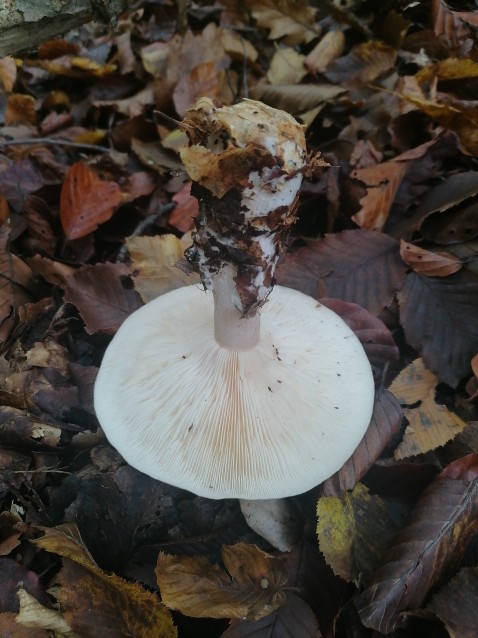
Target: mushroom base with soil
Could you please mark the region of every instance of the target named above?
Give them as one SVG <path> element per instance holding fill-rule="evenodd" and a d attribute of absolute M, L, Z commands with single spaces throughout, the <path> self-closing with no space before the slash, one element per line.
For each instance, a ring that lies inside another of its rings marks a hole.
<path fill-rule="evenodd" d="M 278 286 L 253 319 L 236 319 L 239 332 L 245 331 L 251 341 L 245 349 L 223 347 L 214 332 L 215 305 L 212 293 L 194 285 L 166 293 L 134 313 L 126 320 L 107 349 L 95 387 L 95 405 L 98 417 L 108 439 L 129 464 L 152 477 L 208 498 L 275 499 L 302 493 L 319 484 L 339 469 L 358 445 L 369 423 L 373 407 L 374 385 L 369 363 L 358 339 L 340 317 L 313 299 L 299 292 Z"/>

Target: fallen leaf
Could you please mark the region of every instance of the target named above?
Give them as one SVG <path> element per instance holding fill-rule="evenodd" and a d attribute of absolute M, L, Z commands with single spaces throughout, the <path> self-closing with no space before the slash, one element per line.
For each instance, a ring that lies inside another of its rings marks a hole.
<path fill-rule="evenodd" d="M 36 121 L 35 100 L 32 96 L 23 94 L 17 94 L 15 93 L 8 96 L 5 112 L 5 123 L 7 126 L 30 125 L 35 125 Z"/>
<path fill-rule="evenodd" d="M 406 367 L 393 382 L 389 389 L 404 408 L 404 415 L 407 419 L 409 424 L 404 434 L 403 440 L 395 450 L 395 459 L 401 459 L 427 452 L 443 445 L 465 429 L 466 425 L 456 414 L 448 410 L 446 406 L 435 403 L 435 393 L 438 379 L 431 371 L 426 368 L 422 359 L 416 359 L 413 363 Z M 413 406 L 419 402 L 418 407 Z"/>
<path fill-rule="evenodd" d="M 332 82 L 347 87 L 357 87 L 372 82 L 392 68 L 395 63 L 397 52 L 394 48 L 378 40 L 370 40 L 357 45 L 353 48 L 348 55 L 336 59 L 330 66 L 325 74 L 326 78 Z"/>
<path fill-rule="evenodd" d="M 306 43 L 315 37 L 318 33 L 318 29 L 314 28 L 315 8 L 308 6 L 308 3 L 303 1 L 295 2 L 291 0 L 287 0 L 277 3 L 271 0 L 269 2 L 263 1 L 258 3 L 254 0 L 248 0 L 247 3 L 250 7 L 252 15 L 256 21 L 259 28 L 263 28 L 269 30 L 269 38 L 273 40 L 284 38 L 287 44 L 292 45 L 305 42 Z"/>
<path fill-rule="evenodd" d="M 405 275 L 405 267 L 399 255 L 399 245 L 393 238 L 364 230 L 354 230 L 332 235 L 328 235 L 323 239 L 316 241 L 292 254 L 287 254 L 276 270 L 276 277 L 279 284 L 293 288 L 317 299 L 324 297 L 332 297 L 357 304 L 375 315 L 391 304 L 395 291 L 400 287 Z"/>
<path fill-rule="evenodd" d="M 142 305 L 138 293 L 128 285 L 124 285 L 122 278 L 127 280 L 130 273 L 129 269 L 123 265 L 108 263 L 85 266 L 75 271 L 75 273 L 67 278 L 65 284 L 65 301 L 71 303 L 77 307 L 85 323 L 88 333 L 104 332 L 110 334 L 114 334 L 125 319 Z"/>
<path fill-rule="evenodd" d="M 48 596 L 44 590 L 38 575 L 12 558 L 4 557 L 0 557 L 0 567 L 2 578 L 2 586 L 0 589 L 0 610 L 6 612 L 17 612 L 19 609 L 19 604 L 17 596 L 17 590 L 19 582 L 32 595 L 34 595 L 45 604 L 48 604 Z"/>
<path fill-rule="evenodd" d="M 0 80 L 6 92 L 9 93 L 13 90 L 17 75 L 17 68 L 15 60 L 12 56 L 8 56 L 0 58 Z"/>
<path fill-rule="evenodd" d="M 282 552 L 291 551 L 292 547 L 299 537 L 299 521 L 297 515 L 290 500 L 282 499 L 240 500 L 240 505 L 241 511 L 250 528 L 263 538 L 267 540 L 272 546 Z"/>
<path fill-rule="evenodd" d="M 432 599 L 427 605 L 427 609 L 433 612 L 443 623 L 451 638 L 476 638 L 476 609 L 478 609 L 478 567 L 463 569 L 446 584 Z"/>
<path fill-rule="evenodd" d="M 322 634 L 320 633 L 316 617 L 308 605 L 296 595 L 288 592 L 285 603 L 269 615 L 256 621 L 242 620 L 232 620 L 227 630 L 222 634 L 221 638 L 298 638 L 321 638 Z"/>
<path fill-rule="evenodd" d="M 286 567 L 281 560 L 266 553 L 254 545 L 239 543 L 233 546 L 223 546 L 221 554 L 225 569 L 203 557 L 176 556 L 160 553 L 156 569 L 156 573 L 162 599 L 166 606 L 191 617 L 236 618 L 252 620 L 258 620 L 270 614 L 285 602 L 285 593 L 281 590 L 287 579 Z"/>
<path fill-rule="evenodd" d="M 175 638 L 177 634 L 168 611 L 160 602 L 157 596 L 135 583 L 129 583 L 114 575 L 108 575 L 97 566 L 86 548 L 83 544 L 75 526 L 63 525 L 53 529 L 43 528 L 45 535 L 35 540 L 35 544 L 46 551 L 58 554 L 63 558 L 63 567 L 58 576 L 60 587 L 55 590 L 55 595 L 61 604 L 62 615 L 70 628 L 81 636 L 90 636 L 99 635 L 112 638 L 116 636 L 131 635 L 147 638 Z"/>
<path fill-rule="evenodd" d="M 414 509 L 408 522 L 397 535 L 379 567 L 370 580 L 366 589 L 354 603 L 364 625 L 382 633 L 390 633 L 401 624 L 401 614 L 407 610 L 420 609 L 429 591 L 458 565 L 469 542 L 478 529 L 478 464 L 475 469 L 475 478 L 471 480 L 442 478 L 440 474 L 423 493 Z"/>
<path fill-rule="evenodd" d="M 401 240 L 400 245 L 400 254 L 405 263 L 418 273 L 425 276 L 445 277 L 456 272 L 461 269 L 463 265 L 460 259 L 449 253 L 443 252 L 433 252 Z"/>
<path fill-rule="evenodd" d="M 266 76 L 269 83 L 273 85 L 298 84 L 307 74 L 307 70 L 305 67 L 305 56 L 298 53 L 293 47 L 286 47 L 282 48 L 278 48 L 271 59 L 269 69 Z"/>
<path fill-rule="evenodd" d="M 187 182 L 182 189 L 173 195 L 172 199 L 176 204 L 175 208 L 168 218 L 168 223 L 175 228 L 183 233 L 189 232 L 194 226 L 194 218 L 199 214 L 199 204 L 197 198 L 196 198 L 190 194 L 191 188 L 191 182 Z"/>
<path fill-rule="evenodd" d="M 310 84 L 288 85 L 273 85 L 265 84 L 259 84 L 250 91 L 252 97 L 278 109 L 282 109 L 296 116 L 315 108 L 331 100 L 345 92 L 343 87 L 330 84 Z"/>
<path fill-rule="evenodd" d="M 353 170 L 350 175 L 354 179 L 358 179 L 366 185 L 367 191 L 366 195 L 360 199 L 361 209 L 352 218 L 357 225 L 368 230 L 381 231 L 385 225 L 396 194 L 408 166 L 408 162 L 400 162 L 390 161 L 372 166 Z"/>
<path fill-rule="evenodd" d="M 338 30 L 334 30 L 326 33 L 308 54 L 305 60 L 305 64 L 311 74 L 324 73 L 331 63 L 342 54 L 345 46 L 345 37 L 342 31 Z"/>
<path fill-rule="evenodd" d="M 370 576 L 376 567 L 390 543 L 396 530 L 390 519 L 385 501 L 377 495 L 371 495 L 363 484 L 357 483 L 351 492 L 345 492 L 340 496 L 324 496 L 319 499 L 317 505 L 317 533 L 320 549 L 334 573 L 345 580 L 359 582 L 360 575 Z"/>
<path fill-rule="evenodd" d="M 62 188 L 60 202 L 60 218 L 66 237 L 70 240 L 81 238 L 91 233 L 101 224 L 109 220 L 123 199 L 119 187 L 115 182 L 102 180 L 86 165 L 82 163 L 75 163 L 69 169 Z"/>
<path fill-rule="evenodd" d="M 461 379 L 469 374 L 471 357 L 478 351 L 478 324 L 476 320 L 478 313 L 478 276 L 463 268 L 461 271 L 444 278 L 426 277 L 413 272 L 408 275 L 402 288 L 398 294 L 401 320 L 407 341 L 412 346 L 421 354 L 427 367 L 435 373 L 440 380 L 453 387 L 457 385 Z"/>
<path fill-rule="evenodd" d="M 206 96 L 218 99 L 221 97 L 221 85 L 216 63 L 212 61 L 208 61 L 193 67 L 189 74 L 180 79 L 173 92 L 173 100 L 176 111 L 182 119 L 188 110 L 195 102 L 200 97 Z"/>
<path fill-rule="evenodd" d="M 368 471 L 400 432 L 403 417 L 403 413 L 399 403 L 393 394 L 381 386 L 376 393 L 374 407 L 370 424 L 362 440 L 352 455 L 337 473 L 333 475 L 322 484 L 323 491 L 326 496 L 339 496 L 343 491 L 352 489 Z"/>
<path fill-rule="evenodd" d="M 21 626 L 28 632 L 28 636 L 40 636 L 45 635 L 50 636 L 52 631 L 54 631 L 55 638 L 78 638 L 63 617 L 61 612 L 41 604 L 23 588 L 18 589 L 18 596 L 20 604 L 20 610 L 16 618 L 17 626 L 19 626 L 19 632 L 18 637 L 24 635 Z M 16 637 L 17 633 L 11 635 Z"/>
<path fill-rule="evenodd" d="M 189 276 L 177 267 L 177 262 L 183 258 L 186 245 L 174 235 L 163 235 L 154 237 L 132 237 L 127 239 L 128 250 L 131 256 L 135 287 L 145 304 L 162 294 L 183 286 L 199 283 L 199 276 L 192 272 Z"/>

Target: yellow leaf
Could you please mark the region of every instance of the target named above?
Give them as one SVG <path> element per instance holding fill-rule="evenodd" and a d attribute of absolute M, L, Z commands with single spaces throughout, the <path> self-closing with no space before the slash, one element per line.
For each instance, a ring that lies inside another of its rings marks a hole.
<path fill-rule="evenodd" d="M 195 273 L 188 275 L 179 269 L 175 264 L 182 258 L 187 245 L 173 235 L 164 235 L 153 237 L 133 237 L 126 239 L 133 266 L 135 287 L 145 303 L 171 290 L 187 285 L 191 285 L 199 282 L 199 276 Z"/>
<path fill-rule="evenodd" d="M 270 614 L 285 602 L 285 593 L 281 590 L 287 579 L 286 567 L 281 560 L 266 553 L 254 545 L 240 543 L 236 545 L 223 547 L 221 552 L 225 570 L 215 564 L 211 564 L 205 557 L 189 556 L 174 556 L 161 553 L 158 559 L 156 574 L 163 602 L 168 607 L 191 617 L 234 618 L 257 620 Z"/>
<path fill-rule="evenodd" d="M 436 375 L 426 368 L 422 359 L 416 359 L 398 375 L 389 389 L 403 406 L 417 406 L 404 409 L 404 414 L 409 423 L 402 441 L 395 451 L 395 459 L 401 459 L 427 452 L 443 445 L 465 429 L 466 425 L 457 415 L 447 409 L 444 405 L 440 405 L 435 402 L 435 389 L 438 382 Z"/>
<path fill-rule="evenodd" d="M 415 76 L 419 83 L 429 82 L 436 78 L 440 80 L 449 80 L 470 78 L 474 78 L 478 77 L 478 63 L 468 58 L 448 58 L 420 70 Z"/>
<path fill-rule="evenodd" d="M 358 582 L 361 574 L 370 575 L 377 566 L 395 531 L 389 519 L 386 504 L 379 496 L 369 494 L 368 490 L 362 483 L 357 483 L 352 492 L 345 492 L 339 497 L 321 497 L 317 504 L 317 533 L 320 549 L 334 573 L 345 580 Z"/>

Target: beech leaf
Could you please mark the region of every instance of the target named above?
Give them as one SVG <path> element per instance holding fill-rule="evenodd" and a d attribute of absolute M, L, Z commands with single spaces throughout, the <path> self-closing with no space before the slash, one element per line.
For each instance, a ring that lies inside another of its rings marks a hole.
<path fill-rule="evenodd" d="M 354 602 L 364 626 L 386 634 L 395 630 L 401 622 L 401 613 L 407 610 L 420 609 L 429 590 L 454 569 L 461 559 L 470 540 L 478 529 L 478 462 L 475 467 L 475 478 L 471 480 L 445 478 L 440 474 L 423 493 L 415 507 L 408 522 L 396 536 L 381 565 L 373 575 L 366 589 Z"/>
<path fill-rule="evenodd" d="M 124 320 L 134 311 L 142 305 L 138 293 L 130 287 L 124 286 L 121 277 L 127 278 L 130 272 L 126 266 L 108 263 L 94 265 L 88 265 L 79 269 L 72 275 L 67 278 L 65 284 L 65 300 L 76 306 L 85 322 L 88 333 L 104 332 L 110 334 L 114 334 Z"/>
<path fill-rule="evenodd" d="M 266 553 L 254 545 L 239 543 L 233 546 L 224 546 L 221 551 L 225 570 L 216 564 L 211 564 L 206 557 L 176 556 L 160 553 L 157 564 L 156 573 L 162 599 L 166 606 L 191 617 L 234 618 L 257 620 L 270 614 L 284 603 L 285 597 L 282 587 L 287 579 L 287 570 L 281 560 Z"/>
<path fill-rule="evenodd" d="M 83 544 L 77 529 L 72 525 L 62 525 L 54 529 L 42 528 L 46 535 L 34 541 L 36 545 L 63 558 L 63 567 L 58 577 L 60 587 L 55 591 L 55 595 L 60 602 L 64 618 L 70 627 L 81 636 L 102 636 L 106 638 L 127 635 L 145 638 L 175 638 L 177 634 L 168 611 L 160 602 L 158 597 L 136 583 L 129 583 L 114 575 L 108 575 L 98 567 Z"/>
<path fill-rule="evenodd" d="M 152 237 L 132 237 L 127 239 L 127 245 L 132 261 L 135 287 L 145 304 L 162 294 L 182 286 L 199 283 L 199 277 L 196 273 L 186 274 L 176 266 L 177 262 L 183 258 L 184 252 L 188 245 L 173 235 L 163 235 Z"/>
<path fill-rule="evenodd" d="M 276 271 L 276 277 L 279 284 L 293 288 L 318 299 L 322 297 L 332 297 L 357 304 L 375 315 L 391 304 L 395 291 L 400 287 L 405 275 L 405 266 L 400 258 L 398 242 L 390 237 L 361 229 L 348 231 L 326 237 L 300 249 L 296 253 L 286 255 Z"/>
<path fill-rule="evenodd" d="M 269 615 L 256 621 L 242 620 L 232 620 L 228 629 L 222 634 L 221 638 L 299 638 L 320 638 L 322 634 L 319 630 L 317 620 L 309 605 L 295 595 L 288 592 L 285 603 Z"/>
<path fill-rule="evenodd" d="M 396 529 L 389 519 L 386 502 L 377 495 L 371 495 L 363 484 L 358 483 L 351 492 L 345 492 L 340 496 L 324 496 L 319 499 L 317 505 L 317 533 L 320 549 L 334 573 L 345 580 L 359 582 L 360 574 L 371 575 L 389 544 Z"/>
<path fill-rule="evenodd" d="M 478 350 L 478 323 L 475 319 L 478 315 L 478 276 L 464 269 L 445 278 L 423 276 L 413 272 L 408 275 L 402 289 L 398 294 L 402 323 L 408 343 L 421 353 L 427 367 L 438 375 L 438 379 L 455 388 L 461 379 L 469 374 L 471 359 Z"/>
<path fill-rule="evenodd" d="M 389 388 L 400 404 L 412 407 L 405 407 L 404 414 L 409 424 L 404 434 L 403 440 L 395 450 L 395 459 L 401 459 L 427 452 L 443 445 L 465 429 L 466 423 L 457 415 L 435 401 L 435 392 L 438 381 L 437 377 L 426 368 L 422 359 L 417 359 L 399 373 Z"/>
<path fill-rule="evenodd" d="M 442 252 L 433 252 L 419 247 L 401 240 L 400 245 L 400 254 L 405 263 L 411 267 L 416 272 L 422 275 L 426 276 L 445 277 L 459 271 L 462 267 L 462 261 L 450 253 Z"/>
<path fill-rule="evenodd" d="M 356 484 L 367 472 L 381 455 L 384 450 L 399 433 L 403 417 L 402 410 L 399 403 L 393 394 L 381 386 L 376 393 L 374 407 L 370 424 L 363 438 L 354 452 L 338 472 L 325 481 L 322 486 L 325 495 L 340 495 L 341 491 L 353 489 Z"/>
<path fill-rule="evenodd" d="M 60 217 L 62 226 L 66 236 L 70 240 L 81 238 L 91 233 L 101 224 L 109 220 L 122 200 L 120 188 L 115 182 L 102 180 L 86 165 L 82 163 L 75 163 L 69 169 L 61 191 L 60 204 Z"/>
<path fill-rule="evenodd" d="M 451 638 L 476 638 L 477 630 L 478 586 L 478 567 L 463 569 L 432 598 L 431 602 L 427 605 L 427 609 L 433 612 L 444 624 Z"/>
<path fill-rule="evenodd" d="M 407 162 L 390 161 L 368 167 L 357 169 L 351 172 L 350 176 L 363 182 L 367 188 L 367 194 L 360 199 L 361 209 L 352 217 L 353 221 L 362 228 L 369 230 L 381 231 L 385 225 L 396 193 L 408 166 Z"/>

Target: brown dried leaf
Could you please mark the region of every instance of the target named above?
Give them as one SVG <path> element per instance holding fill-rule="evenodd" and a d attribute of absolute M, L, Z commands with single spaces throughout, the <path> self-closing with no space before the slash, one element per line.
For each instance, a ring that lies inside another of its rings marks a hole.
<path fill-rule="evenodd" d="M 197 65 L 191 70 L 189 74 L 180 79 L 173 92 L 173 100 L 176 111 L 182 119 L 188 110 L 195 102 L 200 97 L 206 96 L 212 98 L 221 99 L 221 86 L 219 74 L 214 61 L 208 61 Z"/>
<path fill-rule="evenodd" d="M 398 242 L 391 237 L 360 229 L 326 236 L 323 240 L 319 240 L 293 254 L 287 254 L 275 272 L 279 284 L 293 288 L 318 299 L 322 297 L 332 297 L 358 304 L 376 316 L 391 303 L 396 290 L 400 287 L 405 275 L 405 266 L 400 258 Z"/>
<path fill-rule="evenodd" d="M 345 580 L 358 582 L 361 574 L 369 576 L 379 563 L 396 530 L 389 518 L 386 503 L 378 495 L 371 495 L 363 484 L 357 483 L 352 492 L 344 492 L 340 497 L 326 496 L 319 498 L 317 505 L 317 533 L 320 549 L 334 573 Z"/>
<path fill-rule="evenodd" d="M 159 601 L 158 597 L 135 583 L 128 583 L 115 575 L 107 575 L 95 563 L 83 543 L 76 527 L 72 525 L 63 525 L 53 529 L 43 528 L 45 535 L 35 541 L 36 545 L 63 558 L 63 567 L 58 578 L 61 587 L 54 592 L 60 602 L 64 618 L 70 627 L 81 636 L 90 636 L 99 635 L 109 638 L 126 635 L 140 636 L 146 638 L 174 638 L 177 634 L 168 611 Z"/>
<path fill-rule="evenodd" d="M 168 223 L 175 228 L 183 233 L 189 232 L 194 226 L 194 218 L 199 214 L 199 206 L 197 198 L 191 195 L 191 182 L 187 182 L 181 190 L 171 197 L 176 204 L 175 208 L 168 218 Z"/>
<path fill-rule="evenodd" d="M 446 406 L 437 404 L 435 400 L 435 392 L 438 381 L 437 377 L 426 368 L 422 359 L 417 359 L 400 373 L 390 386 L 390 390 L 402 406 L 413 406 L 419 402 L 417 407 L 406 407 L 403 412 L 409 423 L 402 440 L 395 452 L 395 459 L 401 459 L 427 452 L 443 445 L 465 429 L 466 425 L 456 414 L 448 410 Z"/>
<path fill-rule="evenodd" d="M 71 303 L 77 307 L 85 323 L 88 333 L 105 332 L 109 334 L 114 334 L 121 324 L 128 316 L 142 305 L 139 295 L 131 286 L 124 285 L 122 278 L 127 282 L 130 271 L 125 265 L 105 263 L 93 266 L 89 265 L 76 270 L 74 274 L 68 277 L 65 284 L 65 300 Z"/>
<path fill-rule="evenodd" d="M 425 276 L 445 277 L 459 271 L 463 265 L 459 259 L 450 253 L 442 252 L 437 253 L 423 249 L 407 242 L 401 239 L 400 246 L 400 254 L 405 263 L 418 273 Z"/>
<path fill-rule="evenodd" d="M 342 31 L 338 30 L 334 30 L 326 33 L 309 53 L 305 60 L 305 64 L 311 74 L 323 73 L 335 59 L 341 55 L 345 46 L 345 37 Z"/>
<path fill-rule="evenodd" d="M 224 546 L 221 551 L 225 570 L 215 564 L 211 564 L 206 557 L 174 556 L 160 553 L 156 569 L 156 574 L 163 602 L 168 607 L 191 617 L 234 618 L 257 620 L 271 613 L 285 602 L 285 593 L 281 590 L 287 579 L 287 572 L 285 566 L 281 560 L 266 553 L 254 545 L 239 543 L 232 546 Z"/>
<path fill-rule="evenodd" d="M 378 40 L 370 40 L 354 47 L 349 54 L 338 59 L 330 66 L 325 75 L 331 82 L 348 87 L 362 86 L 375 80 L 382 75 L 393 68 L 397 54 L 396 49 Z"/>
<path fill-rule="evenodd" d="M 469 542 L 478 529 L 478 463 L 475 458 L 474 480 L 452 479 L 439 475 L 424 492 L 416 505 L 406 526 L 398 533 L 383 560 L 382 565 L 374 574 L 366 589 L 355 602 L 363 624 L 382 633 L 390 633 L 400 624 L 402 611 L 421 608 L 429 590 L 452 571 L 460 561 Z"/>
<path fill-rule="evenodd" d="M 15 60 L 12 56 L 7 56 L 0 59 L 0 81 L 4 88 L 7 93 L 11 92 L 15 83 L 17 75 L 17 68 Z"/>
<path fill-rule="evenodd" d="M 33 195 L 26 197 L 23 213 L 29 232 L 36 242 L 40 250 L 48 255 L 53 255 L 55 250 L 57 239 L 52 227 L 51 210 L 47 203 L 42 199 Z"/>
<path fill-rule="evenodd" d="M 32 125 L 36 124 L 35 97 L 24 94 L 16 94 L 16 93 L 8 96 L 5 112 L 5 123 L 7 126 Z"/>
<path fill-rule="evenodd" d="M 462 270 L 445 278 L 425 277 L 413 272 L 408 275 L 403 286 L 398 295 L 402 323 L 408 343 L 421 353 L 427 367 L 438 375 L 439 379 L 453 387 L 457 385 L 461 379 L 469 374 L 470 360 L 478 350 L 478 323 L 475 319 L 478 315 L 478 276 L 463 268 Z"/>
<path fill-rule="evenodd" d="M 55 448 L 59 447 L 62 432 L 60 428 L 45 422 L 40 419 L 33 416 L 26 411 L 12 407 L 4 406 L 0 406 L 0 442 L 4 445 L 12 445 L 34 450 L 36 449 Z"/>
<path fill-rule="evenodd" d="M 408 166 L 408 162 L 400 162 L 391 161 L 364 168 L 356 169 L 351 172 L 351 177 L 362 181 L 367 187 L 367 194 L 360 199 L 361 209 L 352 218 L 357 225 L 368 230 L 381 231 L 385 225 L 396 193 Z"/>
<path fill-rule="evenodd" d="M 478 567 L 463 569 L 454 577 L 435 595 L 427 606 L 427 609 L 433 612 L 444 624 L 451 638 L 476 638 L 476 611 L 478 607 Z"/>
<path fill-rule="evenodd" d="M 285 47 L 277 49 L 272 57 L 267 75 L 267 79 L 271 85 L 297 84 L 308 74 L 304 64 L 305 60 L 305 56 L 298 53 L 293 47 Z"/>
<path fill-rule="evenodd" d="M 284 110 L 294 115 L 298 115 L 320 106 L 345 92 L 343 87 L 330 84 L 315 84 L 281 85 L 259 84 L 251 90 L 251 95 L 254 99 L 263 101 L 265 103 L 276 108 Z"/>
<path fill-rule="evenodd" d="M 353 489 L 356 484 L 367 472 L 381 455 L 385 449 L 399 433 L 403 418 L 403 412 L 397 400 L 393 394 L 381 386 L 376 392 L 375 401 L 371 422 L 361 442 L 352 455 L 338 472 L 324 482 L 322 486 L 324 494 L 328 496 L 338 495 L 345 490 Z"/>
<path fill-rule="evenodd" d="M 60 206 L 61 210 L 60 217 L 63 229 L 67 238 L 71 240 L 83 237 L 91 233 L 101 224 L 109 220 L 122 200 L 121 191 L 115 182 L 102 180 L 86 165 L 82 163 L 76 163 L 69 168 L 61 192 Z"/>
<path fill-rule="evenodd" d="M 135 287 L 145 304 L 146 303 L 167 292 L 186 285 L 191 285 L 199 282 L 199 276 L 194 273 L 187 275 L 175 265 L 182 258 L 187 247 L 182 241 L 173 235 L 163 235 L 154 237 L 132 237 L 127 239 L 127 245 L 132 261 L 134 276 Z"/>
<path fill-rule="evenodd" d="M 302 0 L 298 2 L 291 0 L 281 0 L 279 3 L 272 0 L 266 0 L 258 3 L 254 0 L 246 0 L 249 7 L 258 27 L 269 30 L 269 38 L 273 40 L 284 38 L 287 44 L 293 45 L 309 41 L 317 36 L 318 30 L 313 28 L 316 11 L 316 9 L 309 6 L 309 3 Z"/>
<path fill-rule="evenodd" d="M 285 603 L 269 615 L 256 621 L 242 620 L 232 620 L 227 630 L 222 634 L 221 638 L 299 638 L 320 638 L 322 635 L 319 630 L 316 618 L 309 605 L 292 593 L 288 592 Z"/>

